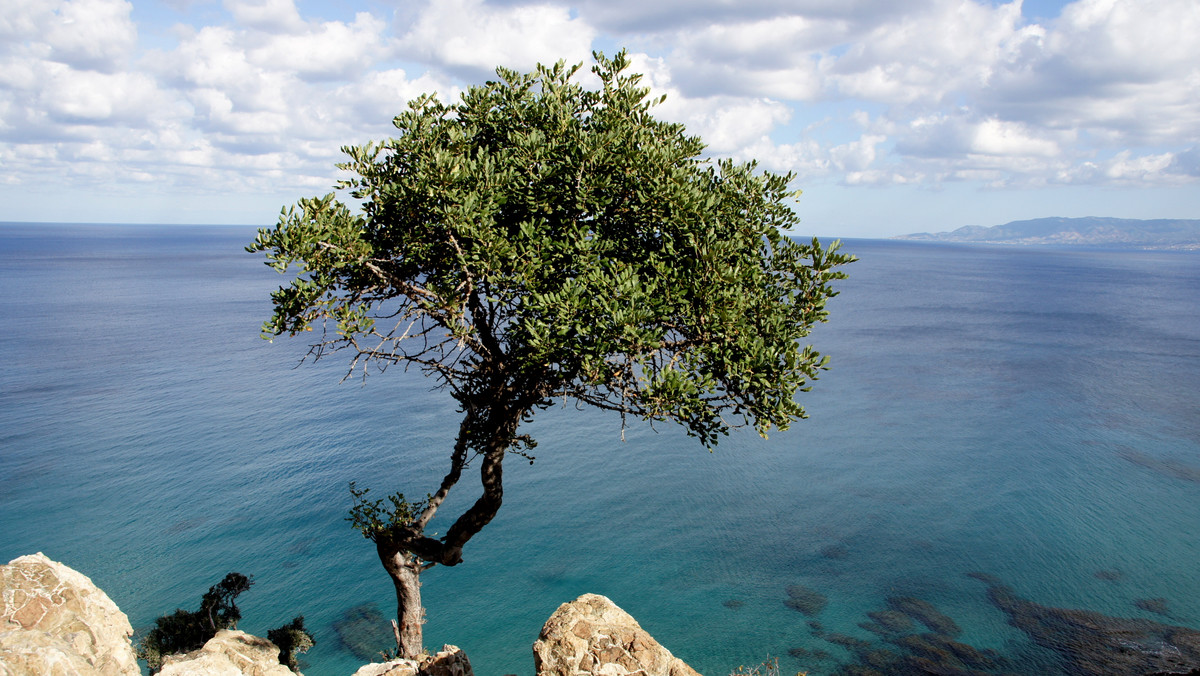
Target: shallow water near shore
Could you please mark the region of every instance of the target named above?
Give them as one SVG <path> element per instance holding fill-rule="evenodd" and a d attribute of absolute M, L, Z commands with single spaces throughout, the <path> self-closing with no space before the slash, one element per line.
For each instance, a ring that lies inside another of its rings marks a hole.
<path fill-rule="evenodd" d="M 505 504 L 496 520 L 467 545 L 464 564 L 425 574 L 426 644 L 463 646 L 479 674 L 533 673 L 531 643 L 556 606 L 589 591 L 611 597 L 675 654 L 710 676 L 777 656 L 785 673 L 829 674 L 860 657 L 830 636 L 877 639 L 860 625 L 900 596 L 927 601 L 962 628 L 956 640 L 1003 656 L 1014 673 L 1048 673 L 1058 664 L 988 600 L 987 586 L 967 573 L 986 573 L 1037 604 L 1200 628 L 1200 266 L 1193 253 L 975 247 L 851 239 L 843 248 L 859 257 L 811 342 L 833 358 L 832 367 L 802 400 L 812 417 L 766 439 L 737 431 L 710 454 L 674 427 L 633 424 L 622 443 L 618 418 L 568 405 L 541 413 L 526 430 L 539 441 L 533 466 L 514 456 L 507 463 Z M 305 658 L 308 676 L 349 674 L 361 663 L 334 630 L 347 611 L 370 603 L 391 618 L 395 599 L 371 545 L 345 523 L 351 479 L 377 490 L 425 494 L 439 482 L 457 426 L 453 404 L 419 375 L 398 370 L 339 383 L 347 364 L 337 356 L 298 367 L 303 341 L 258 337 L 278 276 L 241 248 L 253 238 L 252 228 L 6 225 L 0 236 L 0 560 L 40 551 L 91 576 L 140 627 L 177 607 L 190 607 L 229 570 L 254 575 L 257 584 L 239 599 L 244 629 L 260 635 L 302 613 L 318 644 Z M 786 604 L 793 585 L 822 594 L 827 603 L 812 617 Z M 471 504 L 478 492 L 465 479 L 443 513 Z"/>

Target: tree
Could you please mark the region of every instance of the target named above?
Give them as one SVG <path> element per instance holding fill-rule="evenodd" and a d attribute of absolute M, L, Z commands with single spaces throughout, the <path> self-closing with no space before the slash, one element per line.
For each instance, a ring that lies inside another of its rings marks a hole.
<path fill-rule="evenodd" d="M 240 611 L 235 602 L 236 598 L 252 586 L 253 578 L 231 571 L 221 582 L 211 587 L 202 597 L 200 608 L 193 612 L 177 609 L 174 613 L 157 618 L 154 627 L 139 642 L 136 648 L 137 656 L 146 661 L 152 674 L 161 668 L 164 657 L 171 654 L 184 653 L 199 649 L 222 629 L 235 629 L 241 617 Z"/>
<path fill-rule="evenodd" d="M 650 115 L 653 102 L 623 52 L 610 59 L 595 53 L 598 91 L 571 81 L 579 67 L 543 66 L 526 75 L 499 67 L 497 80 L 471 88 L 453 105 L 422 95 L 394 120 L 396 138 L 343 149 L 352 177 L 337 185 L 362 203 L 358 213 L 331 195 L 301 200 L 247 247 L 282 273 L 298 267 L 290 284 L 273 293 L 274 315 L 264 324 L 264 338 L 321 329 L 309 353 L 314 360 L 343 349 L 350 357 L 349 374 L 396 365 L 417 369 L 447 391 L 462 413 L 447 472 L 434 493 L 412 503 L 399 493 L 374 501 L 352 485 L 354 525 L 372 542 L 397 591 L 397 651 L 410 658 L 421 651 L 420 573 L 433 566 L 460 563 L 464 545 L 496 515 L 503 497 L 502 465 L 507 453 L 528 454 L 535 442 L 518 429 L 537 411 L 565 398 L 620 414 L 623 430 L 628 417 L 676 422 L 709 447 L 733 427 L 752 425 L 761 435 L 805 416 L 794 398 L 826 365 L 826 358 L 801 342 L 815 322 L 824 321 L 832 281 L 845 276 L 837 267 L 854 259 L 816 241 L 798 244 L 780 233 L 798 222 L 788 204 L 792 176 L 759 172 L 754 164 L 704 160 L 702 140 Z M 483 494 L 436 539 L 425 531 L 466 468 L 477 461 Z"/>
<path fill-rule="evenodd" d="M 279 648 L 279 662 L 293 671 L 298 671 L 299 663 L 297 655 L 304 653 L 316 645 L 313 637 L 305 628 L 303 615 L 298 615 L 289 623 L 268 631 L 267 638 Z"/>

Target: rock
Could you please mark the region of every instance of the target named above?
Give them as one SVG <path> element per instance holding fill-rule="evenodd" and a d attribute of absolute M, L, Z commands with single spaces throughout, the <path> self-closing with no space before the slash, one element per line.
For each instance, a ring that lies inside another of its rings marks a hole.
<path fill-rule="evenodd" d="M 961 630 L 955 622 L 927 601 L 911 597 L 888 597 L 887 602 L 888 606 L 893 610 L 904 614 L 916 621 L 924 624 L 927 628 L 936 633 L 951 637 L 959 635 Z"/>
<path fill-rule="evenodd" d="M 433 655 L 424 655 L 418 660 L 399 659 L 383 663 L 373 663 L 360 667 L 352 676 L 473 676 L 473 670 L 467 657 L 461 649 L 452 645 L 444 645 L 441 650 Z"/>
<path fill-rule="evenodd" d="M 270 641 L 235 630 L 221 630 L 200 649 L 181 655 L 166 656 L 158 676 L 294 676 L 294 672 L 278 662 L 279 649 Z"/>
<path fill-rule="evenodd" d="M 1138 608 L 1145 611 L 1169 617 L 1170 613 L 1167 599 L 1158 596 L 1158 598 L 1140 599 L 1136 599 L 1133 604 Z"/>
<path fill-rule="evenodd" d="M 467 657 L 463 651 L 454 645 L 443 645 L 442 650 L 431 656 L 421 658 L 419 676 L 473 676 L 473 670 Z"/>
<path fill-rule="evenodd" d="M 642 676 L 700 676 L 694 670 L 651 637 L 632 617 L 603 595 L 585 594 L 572 602 L 561 605 L 546 623 L 533 647 L 536 676 L 623 676 L 631 674 Z"/>
<path fill-rule="evenodd" d="M 1018 597 L 1012 589 L 1002 585 L 995 585 L 988 588 L 989 599 L 1009 616 L 1009 623 L 1027 633 L 1034 642 L 1060 654 L 1073 676 L 1141 676 L 1145 674 L 1187 674 L 1200 670 L 1200 631 L 1191 628 L 1167 625 L 1148 620 L 1111 617 L 1093 611 L 1047 607 Z"/>
<path fill-rule="evenodd" d="M 812 589 L 799 585 L 792 585 L 787 588 L 788 599 L 783 602 L 789 607 L 811 617 L 820 614 L 829 602 L 824 595 Z"/>
<path fill-rule="evenodd" d="M 846 547 L 839 544 L 824 547 L 820 552 L 821 556 L 827 559 L 844 559 L 848 555 L 848 551 Z"/>
<path fill-rule="evenodd" d="M 400 659 L 382 663 L 373 663 L 364 665 L 354 672 L 353 676 L 417 676 L 417 664 L 415 660 Z"/>
<path fill-rule="evenodd" d="M 384 650 L 395 647 L 395 639 L 387 620 L 375 604 L 363 604 L 349 608 L 342 613 L 341 617 L 333 622 L 333 627 L 340 643 L 358 659 L 368 662 L 379 658 Z"/>
<path fill-rule="evenodd" d="M 0 633 L 0 676 L 18 675 L 97 676 L 101 673 L 74 650 L 68 643 L 48 633 L 36 631 L 15 630 Z"/>
<path fill-rule="evenodd" d="M 909 616 L 901 612 L 893 610 L 878 611 L 869 612 L 868 615 L 874 622 L 888 632 L 897 633 L 905 633 L 913 630 L 914 625 Z"/>
<path fill-rule="evenodd" d="M 25 674 L 97 674 L 101 676 L 141 676 L 130 640 L 132 628 L 127 617 L 108 596 L 80 573 L 39 553 L 16 558 L 0 569 L 0 673 Z"/>

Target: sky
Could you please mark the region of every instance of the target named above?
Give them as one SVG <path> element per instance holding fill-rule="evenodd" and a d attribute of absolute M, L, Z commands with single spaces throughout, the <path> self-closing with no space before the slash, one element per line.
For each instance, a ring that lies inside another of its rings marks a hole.
<path fill-rule="evenodd" d="M 5 0 L 0 19 L 0 221 L 273 224 L 283 206 L 333 189 L 342 147 L 388 137 L 407 100 L 430 91 L 451 102 L 466 88 L 493 77 L 496 65 L 522 70 L 561 60 L 590 66 L 591 52 L 627 50 L 655 93 L 668 96 L 655 113 L 704 138 L 709 156 L 757 161 L 767 171 L 794 173 L 800 233 L 834 237 L 880 237 L 1042 217 L 1200 218 L 1200 3 L 1195 0 L 1031 0 L 1006 3 L 982 0 L 182 0 Z"/>

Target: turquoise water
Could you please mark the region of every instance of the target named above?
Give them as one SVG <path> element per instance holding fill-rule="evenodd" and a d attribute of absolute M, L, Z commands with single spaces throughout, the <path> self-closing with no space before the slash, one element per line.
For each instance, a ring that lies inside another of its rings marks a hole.
<path fill-rule="evenodd" d="M 1050 661 L 991 604 L 970 571 L 989 572 L 1035 603 L 1200 626 L 1200 256 L 1196 253 L 995 248 L 852 240 L 844 248 L 859 257 L 812 343 L 833 357 L 833 367 L 804 400 L 812 418 L 766 440 L 737 433 L 710 455 L 674 428 L 635 426 L 621 443 L 618 419 L 571 406 L 542 413 L 527 429 L 540 441 L 535 465 L 509 460 L 505 505 L 497 519 L 468 545 L 464 564 L 425 574 L 426 645 L 452 642 L 465 648 L 479 674 L 532 673 L 531 642 L 556 606 L 584 592 L 604 593 L 630 612 L 662 643 L 705 674 L 717 674 L 776 655 L 787 672 L 831 673 L 853 656 L 812 633 L 805 616 L 783 605 L 789 584 L 819 590 L 830 602 L 818 618 L 826 630 L 871 639 L 858 625 L 890 595 L 925 598 L 963 627 L 962 641 L 1007 655 L 1016 673 L 1045 673 Z M 262 341 L 257 332 L 280 278 L 243 250 L 252 228 L 9 226 L 0 231 L 0 560 L 39 550 L 90 575 L 141 627 L 176 607 L 193 607 L 205 589 L 231 570 L 255 575 L 256 585 L 240 599 L 244 629 L 261 634 L 303 612 L 319 643 L 306 657 L 308 676 L 351 673 L 361 661 L 341 647 L 332 624 L 349 608 L 373 602 L 389 618 L 394 610 L 391 587 L 370 546 L 344 523 L 351 479 L 383 491 L 428 492 L 441 479 L 456 426 L 453 405 L 418 376 L 396 372 L 338 383 L 346 364 L 334 358 L 296 368 L 305 346 L 290 340 Z M 1135 599 L 1167 598 L 1169 619 L 1136 608 Z M 465 482 L 445 513 L 476 498 Z M 790 656 L 794 649 L 827 651 L 828 658 Z"/>

